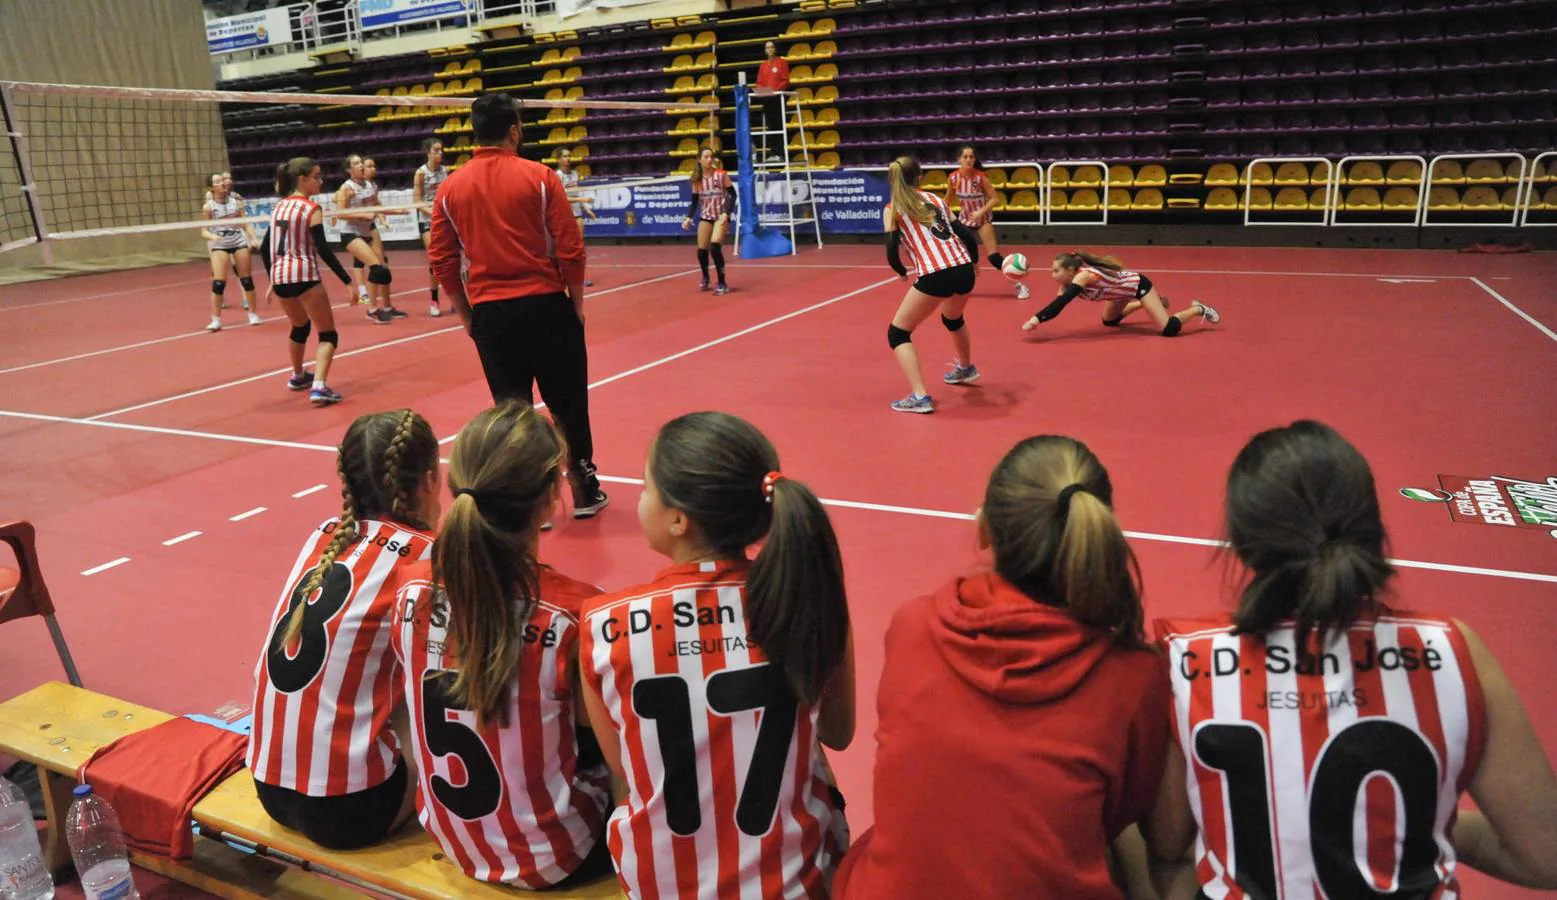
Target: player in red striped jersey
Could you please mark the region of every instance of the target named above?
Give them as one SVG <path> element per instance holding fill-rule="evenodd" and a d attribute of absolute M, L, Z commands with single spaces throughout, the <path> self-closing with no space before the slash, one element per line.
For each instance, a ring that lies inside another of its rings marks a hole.
<path fill-rule="evenodd" d="M 973 147 L 969 144 L 959 150 L 959 168 L 948 173 L 945 200 L 948 207 L 955 196 L 958 201 L 958 221 L 977 232 L 980 244 L 986 253 L 988 261 L 996 271 L 1003 274 L 1004 257 L 1000 252 L 992 217 L 992 213 L 999 199 L 997 192 L 986 175 Z M 1028 299 L 1030 292 L 1024 282 L 1016 281 L 1016 296 L 1018 300 Z"/>
<path fill-rule="evenodd" d="M 704 147 L 700 152 L 691 176 L 692 190 L 691 204 L 682 225 L 684 231 L 697 224 L 698 260 L 702 275 L 701 290 L 707 290 L 709 286 L 709 260 L 711 255 L 717 271 L 717 286 L 714 294 L 725 294 L 729 290 L 725 278 L 725 263 L 722 246 L 731 216 L 735 208 L 736 194 L 728 174 L 719 166 L 716 154 L 711 147 Z"/>
<path fill-rule="evenodd" d="M 956 354 L 952 370 L 942 377 L 947 385 L 970 384 L 981 376 L 971 359 L 971 345 L 963 315 L 976 275 L 973 255 L 976 237 L 971 230 L 952 219 L 943 200 L 919 188 L 921 169 L 916 159 L 904 156 L 889 164 L 888 179 L 892 202 L 884 218 L 888 229 L 887 260 L 894 271 L 905 278 L 909 272 L 900 259 L 900 248 L 906 248 L 918 276 L 888 327 L 888 341 L 911 387 L 910 395 L 891 404 L 895 411 L 925 414 L 934 412 L 935 405 L 926 388 L 917 353 L 912 341 L 912 332 L 939 307 L 942 322 L 951 335 Z"/>
<path fill-rule="evenodd" d="M 574 731 L 583 720 L 577 690 L 580 605 L 601 591 L 538 563 L 539 532 L 560 500 L 565 451 L 555 426 L 525 403 L 510 400 L 477 416 L 461 430 L 451 453 L 448 481 L 453 496 L 431 560 L 411 566 L 398 601 L 394 647 L 403 675 L 409 715 L 409 747 L 419 774 L 419 819 L 450 859 L 474 879 L 539 889 L 595 878 L 611 871 L 604 835 L 610 777 L 592 733 Z"/>
<path fill-rule="evenodd" d="M 832 785 L 820 745 L 843 750 L 854 732 L 854 664 L 841 560 L 830 520 L 811 490 L 779 473 L 778 454 L 757 428 L 727 413 L 704 412 L 682 416 L 662 427 L 650 450 L 638 515 L 649 546 L 673 563 L 652 582 L 599 598 L 585 607 L 580 653 L 588 712 L 614 774 L 626 785 L 627 797 L 608 823 L 610 848 L 624 890 L 635 900 L 827 897 L 833 869 L 847 844 L 842 798 Z M 747 560 L 746 549 L 759 541 L 764 545 L 754 560 Z"/>
<path fill-rule="evenodd" d="M 341 396 L 327 386 L 327 378 L 338 343 L 329 296 L 321 284 L 316 257 L 321 258 L 347 286 L 351 279 L 328 246 L 323 226 L 323 210 L 310 198 L 322 188 L 319 167 L 310 158 L 298 157 L 278 166 L 275 188 L 282 198 L 272 210 L 270 225 L 258 249 L 272 283 L 266 297 L 277 296 L 291 325 L 288 348 L 293 372 L 286 386 L 293 391 L 310 390 L 310 402 L 320 406 L 341 402 Z M 303 356 L 308 336 L 316 325 L 319 329 L 315 371 L 310 374 L 303 369 Z"/>
<path fill-rule="evenodd" d="M 1201 317 L 1209 324 L 1217 324 L 1221 317 L 1215 309 L 1199 301 L 1193 301 L 1190 307 L 1171 315 L 1167 312 L 1168 300 L 1158 292 L 1150 279 L 1142 273 L 1125 269 L 1120 261 L 1112 256 L 1095 256 L 1079 250 L 1058 254 L 1053 260 L 1051 274 L 1062 290 L 1055 299 L 1023 324 L 1023 331 L 1029 331 L 1054 318 L 1076 297 L 1106 304 L 1101 319 L 1105 326 L 1119 326 L 1124 318 L 1144 308 L 1165 337 L 1177 336 L 1186 324 Z"/>
<path fill-rule="evenodd" d="M 406 409 L 361 416 L 350 425 L 337 453 L 343 500 L 342 514 L 321 524 L 304 545 L 275 609 L 257 665 L 252 730 L 247 758 L 262 806 L 279 823 L 331 849 L 352 849 L 377 843 L 409 818 L 415 789 L 390 718 L 403 714 L 403 685 L 391 644 L 397 581 L 407 568 L 431 556 L 433 522 L 438 520 L 438 442 L 426 420 Z"/>
<path fill-rule="evenodd" d="M 1155 858 L 1167 864 L 1162 881 L 1195 844 L 1193 873 L 1178 872 L 1207 898 L 1459 897 L 1458 862 L 1528 887 L 1557 888 L 1557 778 L 1507 677 L 1493 655 L 1464 624 L 1447 616 L 1398 612 L 1383 602 L 1393 579 L 1372 471 L 1360 453 L 1333 430 L 1317 422 L 1302 421 L 1257 435 L 1241 450 L 1229 474 L 1225 508 L 1231 549 L 1249 573 L 1231 620 L 1157 622 L 1172 682 L 1177 736 L 1147 835 Z M 1479 811 L 1456 811 L 1457 800 L 1468 789 Z"/>

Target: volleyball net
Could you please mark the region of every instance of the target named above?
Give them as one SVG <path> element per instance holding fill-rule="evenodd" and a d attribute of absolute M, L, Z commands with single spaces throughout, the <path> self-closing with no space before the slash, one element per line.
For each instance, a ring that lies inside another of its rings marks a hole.
<path fill-rule="evenodd" d="M 353 154 L 375 158 L 382 205 L 355 209 L 410 220 L 414 237 L 413 173 L 425 160 L 424 141 L 433 137 L 444 143 L 444 164 L 454 169 L 475 147 L 468 116 L 474 96 L 405 96 L 139 88 L 0 81 L 0 103 L 8 145 L 0 156 L 0 253 L 35 243 L 165 233 L 172 241 L 197 247 L 198 232 L 209 224 L 202 216 L 211 174 L 230 173 L 250 215 L 223 223 L 266 224 L 277 165 L 296 156 L 318 161 L 331 187 L 345 177 L 341 161 Z M 717 102 L 518 98 L 528 155 L 550 156 L 569 142 L 547 138 L 589 118 L 592 110 L 606 117 L 618 110 L 657 113 L 691 117 L 699 121 L 700 140 L 717 140 Z M 333 194 L 318 196 L 331 231 Z M 658 180 L 643 176 L 626 183 Z"/>

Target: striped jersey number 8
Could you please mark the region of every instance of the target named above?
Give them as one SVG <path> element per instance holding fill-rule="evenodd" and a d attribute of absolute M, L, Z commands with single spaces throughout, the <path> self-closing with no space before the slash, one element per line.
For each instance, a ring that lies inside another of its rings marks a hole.
<path fill-rule="evenodd" d="M 1327 897 L 1427 897 L 1440 882 L 1434 866 L 1438 853 L 1434 836 L 1440 767 L 1433 750 L 1418 732 L 1385 718 L 1369 718 L 1356 721 L 1333 735 L 1314 761 L 1308 792 L 1308 824 L 1315 879 Z M 1231 829 L 1228 851 L 1235 880 L 1254 897 L 1278 898 L 1266 735 L 1257 725 L 1212 722 L 1198 727 L 1193 738 L 1196 761 L 1223 774 Z M 1358 822 L 1358 796 L 1375 775 L 1391 780 L 1404 826 L 1395 825 L 1402 836 L 1392 891 L 1380 891 L 1357 857 L 1356 831 L 1361 826 L 1368 841 L 1366 818 Z"/>
<path fill-rule="evenodd" d="M 779 670 L 767 662 L 752 667 L 715 672 L 706 679 L 705 694 L 709 709 L 723 715 L 762 709 L 756 741 L 737 805 L 736 823 L 742 833 L 755 837 L 765 835 L 771 828 L 776 813 L 798 702 Z M 685 836 L 696 833 L 702 825 L 698 770 L 689 687 L 681 675 L 666 675 L 641 680 L 633 686 L 632 707 L 640 718 L 654 720 L 664 769 L 663 788 L 667 823 L 675 834 Z"/>
<path fill-rule="evenodd" d="M 317 568 L 313 567 L 303 573 L 292 590 L 287 608 L 276 625 L 267 645 L 267 671 L 272 684 L 280 692 L 290 694 L 303 690 L 319 675 L 325 664 L 329 643 L 326 625 L 343 610 L 353 591 L 354 581 L 350 567 L 335 561 L 310 600 L 304 597 L 303 589 Z M 295 645 L 290 647 L 283 645 L 282 636 L 289 621 L 299 605 L 303 605 L 303 620 Z"/>
<path fill-rule="evenodd" d="M 953 235 L 952 230 L 940 208 L 931 203 L 934 216 L 934 220 L 930 227 L 931 234 L 938 239 L 945 241 L 950 240 Z"/>

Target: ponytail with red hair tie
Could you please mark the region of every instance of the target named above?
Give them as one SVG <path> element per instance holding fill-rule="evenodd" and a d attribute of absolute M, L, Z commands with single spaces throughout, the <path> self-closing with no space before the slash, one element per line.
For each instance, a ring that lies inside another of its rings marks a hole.
<path fill-rule="evenodd" d="M 771 471 L 764 476 L 762 483 L 762 490 L 765 501 L 771 504 L 773 500 L 776 483 L 785 477 L 780 471 Z"/>

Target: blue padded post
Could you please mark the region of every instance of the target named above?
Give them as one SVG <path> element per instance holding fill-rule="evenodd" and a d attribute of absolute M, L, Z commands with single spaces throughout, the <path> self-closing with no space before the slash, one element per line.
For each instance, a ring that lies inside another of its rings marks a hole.
<path fill-rule="evenodd" d="M 790 255 L 792 247 L 788 237 L 771 228 L 759 227 L 759 211 L 755 194 L 755 172 L 752 162 L 749 89 L 743 82 L 736 86 L 736 133 L 738 172 L 736 184 L 740 215 L 740 258 L 751 259 Z"/>

